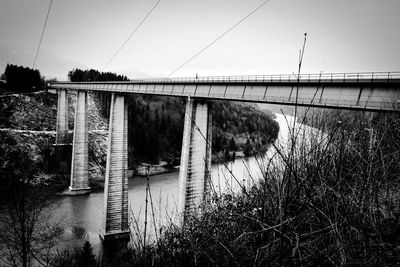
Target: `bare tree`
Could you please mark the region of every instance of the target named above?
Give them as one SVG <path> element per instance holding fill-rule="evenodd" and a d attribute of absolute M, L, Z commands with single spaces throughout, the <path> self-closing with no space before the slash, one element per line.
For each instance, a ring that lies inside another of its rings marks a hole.
<path fill-rule="evenodd" d="M 19 153 L 19 166 L 13 166 L 18 167 L 7 173 L 6 178 L 9 183 L 4 198 L 4 202 L 0 207 L 0 261 L 4 264 L 12 266 L 31 266 L 33 263 L 45 266 L 49 266 L 51 258 L 51 249 L 54 247 L 56 238 L 60 232 L 58 228 L 50 225 L 49 219 L 44 211 L 47 205 L 48 195 L 42 185 L 36 184 L 34 179 L 31 178 L 32 172 L 29 165 L 30 161 L 24 153 Z M 19 168 L 24 165 L 26 168 Z"/>

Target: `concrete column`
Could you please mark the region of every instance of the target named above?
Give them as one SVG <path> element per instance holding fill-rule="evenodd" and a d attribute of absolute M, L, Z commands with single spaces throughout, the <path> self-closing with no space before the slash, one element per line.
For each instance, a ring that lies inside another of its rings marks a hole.
<path fill-rule="evenodd" d="M 128 137 L 127 133 L 128 129 L 128 108 L 125 102 L 124 95 L 113 93 L 111 101 L 109 128 L 105 182 L 104 193 L 104 206 L 102 227 L 100 235 L 103 240 L 124 238 L 129 239 L 130 235 L 128 220 L 128 179 L 127 175 L 128 165 Z"/>
<path fill-rule="evenodd" d="M 210 111 L 211 107 L 210 103 L 204 101 L 188 99 L 186 106 L 182 147 L 179 178 L 178 201 L 178 206 L 181 217 L 180 223 L 183 224 L 186 218 L 189 213 L 201 214 L 201 210 L 207 202 L 210 191 L 211 150 L 212 139 L 212 120 Z"/>
<path fill-rule="evenodd" d="M 61 144 L 66 144 L 68 141 L 68 109 L 67 94 L 67 90 L 65 89 L 59 89 L 58 92 L 57 116 L 56 135 L 56 144 L 60 145 Z"/>
<path fill-rule="evenodd" d="M 71 178 L 69 190 L 70 190 L 70 194 L 81 194 L 90 193 L 90 190 L 88 176 L 88 127 L 87 104 L 87 91 L 77 91 L 76 103 L 75 116 L 74 128 L 73 145 L 72 160 L 71 169 Z"/>

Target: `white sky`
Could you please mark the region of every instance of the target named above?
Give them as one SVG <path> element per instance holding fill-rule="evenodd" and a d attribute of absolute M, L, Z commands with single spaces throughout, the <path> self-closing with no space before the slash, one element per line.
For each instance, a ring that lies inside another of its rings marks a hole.
<path fill-rule="evenodd" d="M 303 33 L 308 32 L 302 73 L 376 71 L 400 71 L 400 0 L 271 0 L 267 4 L 218 42 L 175 74 L 175 76 L 214 75 L 265 74 L 293 73 L 297 71 L 299 49 L 303 46 Z M 263 2 L 263 0 L 162 0 L 157 7 L 116 58 L 105 70 L 124 74 L 131 78 L 145 75 L 152 76 L 166 76 Z M 92 68 L 101 70 L 116 51 L 157 0 L 54 0 L 36 65 L 43 75 L 65 81 L 68 71 L 74 68 Z M 32 66 L 50 0 L 0 0 L 0 74 L 8 63 Z"/>

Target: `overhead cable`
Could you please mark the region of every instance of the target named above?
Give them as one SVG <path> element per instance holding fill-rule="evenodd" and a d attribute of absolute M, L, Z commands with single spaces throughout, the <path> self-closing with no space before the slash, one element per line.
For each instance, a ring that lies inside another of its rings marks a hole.
<path fill-rule="evenodd" d="M 271 0 L 266 0 L 247 15 L 232 26 L 205 47 L 199 51 L 174 70 L 167 76 L 169 77 L 174 74 L 194 59 L 201 54 L 210 47 L 222 38 L 236 27 L 261 8 Z"/>
<path fill-rule="evenodd" d="M 109 65 L 115 58 L 119 53 L 132 37 L 139 29 L 145 21 L 157 6 L 160 2 L 162 0 L 158 0 L 145 16 L 141 21 L 122 44 L 119 48 L 113 55 L 107 63 L 102 69 L 101 72 L 105 70 L 104 69 L 108 67 Z"/>
<path fill-rule="evenodd" d="M 32 68 L 36 67 L 35 66 L 38 55 L 41 45 L 45 30 L 47 23 L 47 22 L 51 8 L 53 0 L 51 0 L 49 4 L 48 10 L 46 16 L 44 26 L 43 26 L 41 35 L 40 39 L 36 53 L 33 64 L 33 66 Z"/>

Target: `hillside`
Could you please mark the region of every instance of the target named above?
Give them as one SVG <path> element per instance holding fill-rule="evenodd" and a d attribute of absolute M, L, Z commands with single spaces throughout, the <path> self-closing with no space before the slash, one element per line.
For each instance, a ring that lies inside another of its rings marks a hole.
<path fill-rule="evenodd" d="M 69 175 L 67 175 L 69 167 L 64 163 L 60 165 L 57 161 L 57 154 L 53 145 L 55 141 L 56 129 L 57 95 L 43 91 L 24 95 L 14 94 L 0 97 L 0 173 L 7 173 L 11 170 L 16 169 L 22 171 L 24 166 L 18 166 L 18 158 L 29 158 L 32 172 L 39 175 L 46 173 L 54 174 L 55 179 L 60 182 L 68 183 Z M 108 129 L 108 123 L 102 116 L 97 108 L 96 99 L 93 97 L 89 97 L 89 172 L 91 177 L 94 178 L 104 172 L 106 159 L 106 149 Z M 69 94 L 69 119 L 70 137 L 72 142 L 72 135 L 74 112 L 75 98 L 74 94 Z M 1 179 L 6 179 L 6 177 L 1 177 Z"/>

